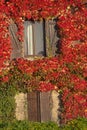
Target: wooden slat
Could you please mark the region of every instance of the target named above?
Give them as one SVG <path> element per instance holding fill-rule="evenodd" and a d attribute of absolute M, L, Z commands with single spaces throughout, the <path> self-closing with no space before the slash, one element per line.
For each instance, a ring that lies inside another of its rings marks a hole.
<path fill-rule="evenodd" d="M 40 95 L 40 102 L 41 116 L 41 122 L 44 122 L 52 120 L 51 119 L 51 113 L 50 109 L 51 111 L 50 104 L 50 92 L 41 92 Z"/>
<path fill-rule="evenodd" d="M 10 37 L 11 35 L 11 39 L 12 43 L 11 41 L 12 45 L 12 50 L 11 59 L 12 59 L 16 58 L 21 57 L 22 54 L 21 49 L 22 51 L 22 46 L 20 45 L 22 45 L 19 41 L 17 35 L 17 28 L 16 24 L 12 23 L 9 27 Z"/>
<path fill-rule="evenodd" d="M 50 100 L 50 92 L 39 92 L 41 93 L 35 92 L 30 92 L 32 93 L 28 93 L 28 117 L 29 121 L 35 121 L 44 122 L 52 120 L 51 119 L 51 115 Z"/>
<path fill-rule="evenodd" d="M 29 121 L 40 121 L 40 94 L 37 92 L 30 92 L 32 93 L 28 93 L 28 117 Z"/>
<path fill-rule="evenodd" d="M 46 34 L 45 32 L 46 38 L 46 47 L 47 55 L 50 56 L 55 56 L 55 53 L 56 51 L 59 38 L 57 34 L 58 33 L 56 27 L 56 21 L 52 20 L 48 20 L 50 21 L 46 21 L 45 24 L 45 28 Z"/>

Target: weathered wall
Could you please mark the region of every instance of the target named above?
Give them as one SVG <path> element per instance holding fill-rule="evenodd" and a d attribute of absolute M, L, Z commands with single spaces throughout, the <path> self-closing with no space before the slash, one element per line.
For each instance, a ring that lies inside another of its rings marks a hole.
<path fill-rule="evenodd" d="M 58 125 L 60 121 L 59 117 L 60 115 L 60 110 L 59 112 L 60 106 L 59 93 L 57 91 L 53 90 L 51 93 L 51 100 L 50 98 L 51 102 L 51 121 L 53 121 L 57 123 Z"/>
<path fill-rule="evenodd" d="M 28 119 L 28 116 L 27 112 L 28 114 L 27 105 L 27 94 L 22 93 L 18 93 L 18 95 L 17 93 L 15 97 L 16 107 L 16 111 L 15 115 L 16 113 L 16 118 L 17 120 L 21 120 Z"/>

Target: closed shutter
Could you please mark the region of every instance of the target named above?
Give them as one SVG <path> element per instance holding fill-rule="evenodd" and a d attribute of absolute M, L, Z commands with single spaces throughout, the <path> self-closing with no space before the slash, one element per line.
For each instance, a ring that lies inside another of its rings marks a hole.
<path fill-rule="evenodd" d="M 40 93 L 38 92 L 32 92 L 28 93 L 28 117 L 29 121 L 39 121 L 40 122 L 41 121 L 40 108 Z"/>
<path fill-rule="evenodd" d="M 46 122 L 51 120 L 51 107 L 50 96 L 50 92 L 41 92 L 40 95 L 40 104 L 41 118 L 41 122 Z"/>
<path fill-rule="evenodd" d="M 59 46 L 60 42 L 59 44 L 59 39 L 58 28 L 56 24 L 56 20 L 47 20 L 49 21 L 45 21 L 45 32 L 46 44 L 46 48 L 47 56 L 56 56 L 57 54 L 58 52 L 59 54 L 59 48 L 60 50 Z"/>
<path fill-rule="evenodd" d="M 28 94 L 28 117 L 29 121 L 33 121 L 44 122 L 52 120 L 51 119 L 51 113 L 50 98 L 50 92 L 31 92 L 29 93 Z"/>
<path fill-rule="evenodd" d="M 21 51 L 22 46 L 18 39 L 17 34 L 17 25 L 13 23 L 9 26 L 10 37 L 11 35 L 11 39 L 12 43 L 11 41 L 12 45 L 12 49 L 11 58 L 12 59 L 16 58 L 21 57 L 22 54 Z"/>

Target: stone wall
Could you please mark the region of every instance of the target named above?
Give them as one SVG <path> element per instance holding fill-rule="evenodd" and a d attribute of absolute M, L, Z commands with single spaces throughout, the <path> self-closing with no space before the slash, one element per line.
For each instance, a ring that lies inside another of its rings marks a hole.
<path fill-rule="evenodd" d="M 16 107 L 16 111 L 15 115 L 16 113 L 16 118 L 17 120 L 21 120 L 28 119 L 28 115 L 27 102 L 27 94 L 22 93 L 18 93 L 18 95 L 17 93 L 15 97 Z"/>
<path fill-rule="evenodd" d="M 60 113 L 59 108 L 60 110 L 60 106 L 59 93 L 57 91 L 53 90 L 51 93 L 51 97 L 50 95 L 51 99 L 50 98 L 51 102 L 51 121 L 53 121 L 57 123 L 58 125 L 60 122 L 60 118 L 59 120 Z"/>

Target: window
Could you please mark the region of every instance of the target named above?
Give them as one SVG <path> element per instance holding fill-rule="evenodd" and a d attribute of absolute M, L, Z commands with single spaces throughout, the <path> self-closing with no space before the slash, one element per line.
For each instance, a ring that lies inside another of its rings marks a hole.
<path fill-rule="evenodd" d="M 24 38 L 25 36 L 24 43 L 24 55 L 27 56 L 44 56 L 45 52 L 44 45 L 44 35 L 43 26 L 43 22 L 39 22 L 35 21 L 37 22 L 25 21 L 24 26 Z"/>

